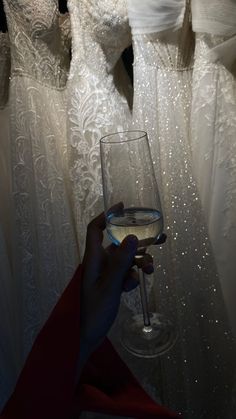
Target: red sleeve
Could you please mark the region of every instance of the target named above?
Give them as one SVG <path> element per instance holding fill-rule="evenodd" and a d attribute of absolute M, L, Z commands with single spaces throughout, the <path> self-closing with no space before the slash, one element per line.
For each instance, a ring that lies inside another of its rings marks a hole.
<path fill-rule="evenodd" d="M 0 419 L 67 419 L 72 415 L 78 415 L 83 410 L 93 411 L 122 416 L 131 416 L 142 419 L 154 418 L 159 419 L 180 417 L 178 415 L 154 403 L 141 387 L 115 351 L 110 342 L 106 339 L 99 349 L 91 356 L 85 367 L 78 386 L 75 385 L 75 374 L 79 351 L 80 309 L 80 299 L 81 267 L 79 267 L 51 314 L 48 320 L 38 336 L 28 357 L 13 393 L 2 412 Z"/>

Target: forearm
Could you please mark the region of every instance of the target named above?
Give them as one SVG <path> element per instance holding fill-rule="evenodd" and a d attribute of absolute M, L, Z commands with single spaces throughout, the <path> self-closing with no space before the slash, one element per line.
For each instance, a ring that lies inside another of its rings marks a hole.
<path fill-rule="evenodd" d="M 91 347 L 83 342 L 81 342 L 80 345 L 80 349 L 77 363 L 76 370 L 76 382 L 77 384 L 79 380 L 83 369 L 88 359 L 93 351 Z"/>

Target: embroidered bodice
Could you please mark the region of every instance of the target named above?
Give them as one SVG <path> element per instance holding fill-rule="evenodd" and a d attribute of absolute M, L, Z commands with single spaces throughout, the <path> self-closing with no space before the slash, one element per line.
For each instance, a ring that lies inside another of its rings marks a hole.
<path fill-rule="evenodd" d="M 73 29 L 73 56 L 71 73 L 71 77 L 73 77 L 74 72 L 78 71 L 78 65 L 86 65 L 95 78 L 102 78 L 107 76 L 114 68 L 124 49 L 131 44 L 131 37 L 127 14 L 126 5 L 124 0 L 120 0 L 116 1 L 112 0 L 99 1 L 91 0 L 69 0 L 69 6 Z M 73 63 L 77 64 L 73 68 Z"/>
<path fill-rule="evenodd" d="M 68 85 L 68 137 L 71 147 L 70 159 L 69 163 L 73 188 L 75 216 L 80 246 L 83 252 L 87 224 L 95 215 L 103 210 L 102 186 L 99 141 L 102 136 L 110 132 L 127 129 L 130 121 L 130 112 L 128 100 L 129 93 L 127 75 L 122 66 L 121 55 L 124 50 L 131 42 L 131 36 L 125 0 L 98 0 L 68 0 L 68 8 L 70 13 L 72 34 L 72 57 Z"/>
<path fill-rule="evenodd" d="M 12 75 L 27 75 L 46 85 L 53 86 L 57 88 L 64 87 L 66 83 L 70 60 L 69 45 L 70 31 L 68 30 L 69 18 L 65 19 L 59 14 L 57 1 L 53 0 L 49 1 L 45 0 L 41 1 L 35 0 L 28 1 L 24 0 L 4 0 L 4 4 L 8 21 L 9 34 L 11 47 Z"/>

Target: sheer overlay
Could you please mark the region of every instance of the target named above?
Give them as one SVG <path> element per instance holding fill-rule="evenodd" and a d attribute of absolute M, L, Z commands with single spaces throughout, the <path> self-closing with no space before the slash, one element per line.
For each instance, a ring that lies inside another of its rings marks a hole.
<path fill-rule="evenodd" d="M 235 304 L 236 288 L 235 284 L 236 268 L 235 250 L 236 246 L 236 144 L 235 140 L 236 122 L 236 4 L 227 0 L 221 2 L 213 0 L 209 8 L 202 2 L 193 2 L 193 28 L 196 32 L 195 64 L 193 74 L 193 98 L 192 103 L 191 134 L 194 174 L 198 184 L 200 195 L 207 220 L 209 231 L 220 276 L 222 287 L 233 327 L 236 335 L 236 313 Z"/>
<path fill-rule="evenodd" d="M 194 44 L 189 17 L 189 2 L 187 5 L 181 29 L 176 30 L 176 23 L 181 20 L 182 9 L 175 8 L 176 15 L 171 24 L 163 31 L 162 25 L 156 27 L 153 35 L 144 31 L 149 15 L 153 21 L 156 12 L 159 21 L 163 11 L 163 1 L 157 1 L 153 9 L 153 2 L 146 1 L 142 6 L 143 13 L 140 17 L 139 27 L 132 27 L 134 52 L 134 95 L 133 122 L 136 127 L 147 130 L 158 183 L 161 192 L 165 224 L 168 239 L 163 248 L 155 250 L 156 264 L 155 280 L 152 293 L 157 311 L 165 313 L 176 325 L 179 337 L 173 348 L 153 364 L 153 374 L 156 374 L 156 386 L 163 401 L 171 407 L 184 413 L 185 418 L 214 418 L 231 417 L 232 412 L 233 348 L 233 342 L 212 250 L 196 184 L 193 175 L 190 130 L 190 118 L 192 98 L 192 76 Z M 132 13 L 134 2 L 129 0 L 130 21 L 135 25 Z M 139 5 L 135 1 L 136 13 Z M 172 1 L 173 5 L 180 2 Z M 141 24 L 143 18 L 143 28 Z"/>
<path fill-rule="evenodd" d="M 9 109 L 8 100 L 9 88 L 10 66 L 10 47 L 8 34 L 4 33 L 0 33 L 0 203 L 1 201 L 0 210 L 0 285 L 1 289 L 0 296 L 0 387 L 0 408 L 8 398 L 14 382 L 17 359 L 17 352 L 15 334 L 17 325 L 15 309 L 16 305 L 15 294 L 11 295 L 14 288 L 10 259 L 10 227 L 11 216 L 10 207 L 10 184 L 11 186 L 9 159 L 10 158 L 9 141 Z"/>
<path fill-rule="evenodd" d="M 73 273 L 78 260 L 78 253 L 70 202 L 70 193 L 68 177 L 66 126 L 66 95 L 65 91 L 70 57 L 69 20 L 62 21 L 57 8 L 57 1 L 18 1 L 5 0 L 4 4 L 7 17 L 11 54 L 11 74 L 9 100 L 10 124 L 10 139 L 7 147 L 10 152 L 10 161 L 12 182 L 11 189 L 11 262 L 14 284 L 10 290 L 10 298 L 16 298 L 17 327 L 12 323 L 9 329 L 16 338 L 19 370 L 37 334 Z"/>
<path fill-rule="evenodd" d="M 0 34 L 0 199 L 0 274 L 1 282 L 0 305 L 0 408 L 10 395 L 19 372 L 36 336 L 65 287 L 84 251 L 86 228 L 89 221 L 103 209 L 99 140 L 105 134 L 134 127 L 148 132 L 156 175 L 162 198 L 167 243 L 153 251 L 155 259 L 155 273 L 150 282 L 149 289 L 151 308 L 166 315 L 176 326 L 178 338 L 172 349 L 160 358 L 149 360 L 135 358 L 124 351 L 118 342 L 123 319 L 141 309 L 138 289 L 124 297 L 118 318 L 110 335 L 117 349 L 146 390 L 158 401 L 183 414 L 186 419 L 233 419 L 232 386 L 234 371 L 234 344 L 221 291 L 221 285 L 232 320 L 236 313 L 233 299 L 236 267 L 234 253 L 236 242 L 235 128 L 236 102 L 235 68 L 236 8 L 231 0 L 211 0 L 207 6 L 205 0 L 191 0 L 192 26 L 196 33 L 196 45 L 190 23 L 190 0 L 128 0 L 129 19 L 133 37 L 134 57 L 134 91 L 133 112 L 131 116 L 131 89 L 120 58 L 123 51 L 132 42 L 125 0 L 68 0 L 70 19 L 59 14 L 57 0 L 3 0 L 10 34 Z M 70 64 L 71 34 L 72 38 L 72 60 Z M 92 414 L 83 415 L 88 418 L 99 417 Z M 144 169 L 140 155 L 140 171 Z"/>
<path fill-rule="evenodd" d="M 69 163 L 72 182 L 76 226 L 80 248 L 84 250 L 86 227 L 91 218 L 103 210 L 102 185 L 101 178 L 99 141 L 102 136 L 108 133 L 124 130 L 129 127 L 130 119 L 129 98 L 130 94 L 127 76 L 120 58 L 123 51 L 131 42 L 131 36 L 129 28 L 125 0 L 108 0 L 104 1 L 84 0 L 69 0 L 68 7 L 71 15 L 72 33 L 72 59 L 68 85 L 68 136 L 71 147 L 70 159 Z"/>

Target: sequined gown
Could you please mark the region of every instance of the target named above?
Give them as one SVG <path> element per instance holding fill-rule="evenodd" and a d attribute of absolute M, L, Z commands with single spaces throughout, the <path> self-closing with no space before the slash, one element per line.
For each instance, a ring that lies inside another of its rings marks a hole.
<path fill-rule="evenodd" d="M 68 178 L 66 127 L 66 93 L 65 88 L 69 66 L 69 25 L 59 14 L 57 1 L 39 0 L 30 1 L 6 0 L 4 3 L 8 26 L 11 52 L 11 72 L 9 106 L 10 110 L 10 162 L 12 175 L 11 206 L 11 225 L 12 229 L 11 244 L 11 260 L 14 282 L 11 292 L 16 298 L 17 328 L 11 331 L 17 336 L 18 367 L 22 366 L 23 361 L 30 349 L 35 337 L 70 278 L 78 261 L 78 254 L 70 203 L 70 192 Z"/>
<path fill-rule="evenodd" d="M 9 105 L 8 101 L 9 91 L 10 63 L 10 47 L 8 34 L 0 32 L 0 200 L 1 198 L 0 215 L 1 223 L 5 230 L 5 235 L 8 236 L 7 230 L 9 227 L 9 200 L 10 180 L 9 159 L 10 155 L 9 144 Z"/>
<path fill-rule="evenodd" d="M 90 220 L 104 208 L 102 194 L 99 141 L 103 135 L 129 128 L 130 116 L 129 100 L 130 94 L 127 76 L 120 58 L 123 51 L 131 42 L 131 36 L 128 21 L 125 0 L 111 0 L 100 1 L 90 0 L 68 0 L 68 6 L 71 18 L 72 32 L 72 59 L 68 84 L 68 137 L 71 146 L 70 159 L 70 170 L 73 187 L 73 195 L 76 226 L 79 238 L 80 247 L 83 251 L 85 238 L 86 226 Z"/>
<path fill-rule="evenodd" d="M 153 292 L 155 309 L 170 318 L 175 325 L 178 332 L 178 338 L 173 348 L 158 360 L 153 360 L 153 372 L 150 381 L 156 388 L 163 402 L 177 411 L 183 412 L 186 419 L 220 419 L 230 417 L 231 396 L 234 362 L 234 347 L 212 251 L 196 185 L 192 173 L 190 140 L 189 131 L 191 103 L 192 73 L 194 45 L 190 27 L 188 9 L 186 11 L 182 28 L 173 31 L 169 30 L 161 33 L 143 34 L 133 33 L 134 61 L 134 93 L 133 122 L 135 126 L 147 130 L 157 179 L 161 194 L 165 225 L 165 230 L 168 236 L 167 242 L 162 248 L 155 251 L 156 268 Z M 158 6 L 158 1 L 155 6 L 159 17 Z"/>
<path fill-rule="evenodd" d="M 211 55 L 214 49 L 222 48 L 223 53 L 227 56 L 234 56 L 233 48 L 235 48 L 236 40 L 235 35 L 233 40 L 231 36 L 214 35 L 201 33 L 196 33 L 195 61 L 193 79 L 192 121 L 191 120 L 194 172 L 197 180 L 201 198 L 206 215 L 211 239 L 213 245 L 225 298 L 236 336 L 236 315 L 235 302 L 236 288 L 235 284 L 236 272 L 236 260 L 235 256 L 236 242 L 236 143 L 235 139 L 236 131 L 236 74 L 235 67 L 228 68 L 220 58 L 216 62 Z M 228 39 L 233 44 L 227 52 Z"/>
<path fill-rule="evenodd" d="M 0 279 L 0 340 L 0 409 L 8 398 L 13 386 L 16 370 L 17 359 L 15 350 L 16 346 L 15 333 L 16 329 L 15 308 L 17 303 L 13 292 L 14 286 L 10 260 L 10 229 L 11 225 L 10 212 L 10 186 L 11 182 L 9 160 L 10 155 L 9 142 L 9 106 L 8 102 L 10 69 L 10 53 L 9 38 L 7 33 L 0 33 L 0 203 Z"/>

